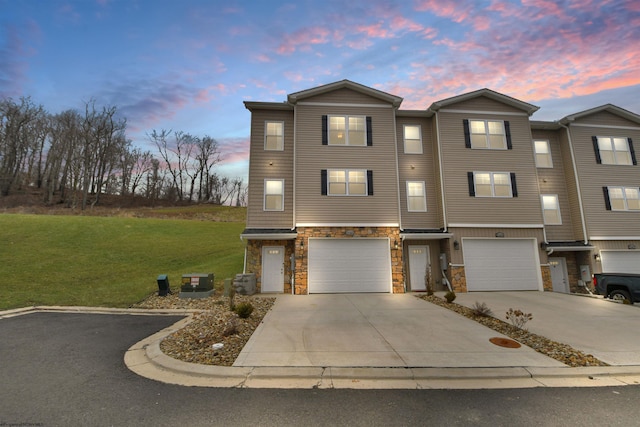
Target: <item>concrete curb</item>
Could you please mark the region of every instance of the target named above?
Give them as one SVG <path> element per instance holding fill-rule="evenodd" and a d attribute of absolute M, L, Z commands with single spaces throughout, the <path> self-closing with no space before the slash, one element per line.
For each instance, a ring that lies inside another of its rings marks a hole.
<path fill-rule="evenodd" d="M 33 306 L 22 308 L 0 311 L 0 319 L 9 318 L 37 312 L 57 312 L 74 313 L 97 314 L 117 314 L 140 315 L 165 315 L 186 316 L 203 310 L 191 309 L 143 309 L 121 308 L 95 307 L 73 306 Z"/>

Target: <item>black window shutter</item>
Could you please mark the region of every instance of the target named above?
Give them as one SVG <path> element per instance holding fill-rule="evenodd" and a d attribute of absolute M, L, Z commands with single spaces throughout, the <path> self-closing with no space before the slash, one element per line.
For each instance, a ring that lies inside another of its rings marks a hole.
<path fill-rule="evenodd" d="M 373 171 L 371 170 L 367 170 L 367 179 L 368 195 L 371 196 L 373 195 Z"/>
<path fill-rule="evenodd" d="M 474 173 L 472 172 L 467 172 L 468 178 L 469 196 L 474 197 L 475 197 L 474 175 Z"/>
<path fill-rule="evenodd" d="M 629 137 L 628 139 L 627 137 L 630 152 L 632 160 L 632 164 L 634 165 L 637 165 L 637 159 L 636 161 L 635 151 L 633 145 L 632 139 Z"/>
<path fill-rule="evenodd" d="M 326 195 L 328 194 L 327 187 L 327 171 L 326 169 L 322 169 L 321 172 L 321 193 L 322 195 Z"/>
<path fill-rule="evenodd" d="M 470 133 L 469 120 L 467 119 L 463 119 L 464 132 L 465 140 L 465 147 L 467 148 L 471 148 L 471 140 Z"/>
<path fill-rule="evenodd" d="M 518 194 L 516 182 L 516 177 L 515 173 L 511 172 L 510 175 L 511 180 L 512 192 L 513 197 L 518 197 Z"/>
<path fill-rule="evenodd" d="M 611 204 L 608 189 L 608 187 L 604 186 L 603 189 L 606 210 L 612 210 L 611 208 Z"/>
<path fill-rule="evenodd" d="M 322 118 L 322 145 L 328 145 L 328 119 L 327 115 L 323 115 Z"/>
<path fill-rule="evenodd" d="M 598 141 L 596 136 L 592 136 L 592 140 L 595 154 L 597 164 L 602 164 L 602 162 L 599 150 Z"/>
<path fill-rule="evenodd" d="M 505 135 L 506 137 L 507 149 L 511 150 L 512 148 L 512 141 L 510 129 L 510 125 L 509 121 L 504 121 Z"/>
<path fill-rule="evenodd" d="M 367 146 L 371 146 L 373 145 L 372 136 L 372 119 L 369 115 L 366 118 L 366 130 Z"/>

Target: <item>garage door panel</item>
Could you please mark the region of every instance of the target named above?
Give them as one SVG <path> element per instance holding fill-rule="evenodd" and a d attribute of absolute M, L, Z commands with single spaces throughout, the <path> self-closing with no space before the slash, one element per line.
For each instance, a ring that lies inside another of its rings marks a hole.
<path fill-rule="evenodd" d="M 309 239 L 308 283 L 310 293 L 339 293 L 362 292 L 391 292 L 391 268 L 389 243 L 388 239 Z"/>
<path fill-rule="evenodd" d="M 534 240 L 526 239 L 463 239 L 463 245 L 466 281 L 468 291 L 496 291 L 519 290 L 540 290 L 541 274 L 539 268 L 539 264 L 536 252 L 537 248 Z"/>
<path fill-rule="evenodd" d="M 630 251 L 601 251 L 601 261 L 603 273 L 619 273 L 640 274 L 640 252 Z"/>

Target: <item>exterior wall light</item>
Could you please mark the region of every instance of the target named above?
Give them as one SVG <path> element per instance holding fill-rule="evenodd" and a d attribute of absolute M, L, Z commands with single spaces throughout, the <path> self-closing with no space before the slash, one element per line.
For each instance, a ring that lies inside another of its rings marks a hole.
<path fill-rule="evenodd" d="M 399 246 L 398 243 L 398 241 L 396 240 L 394 240 L 394 249 L 395 249 L 397 250 Z"/>
<path fill-rule="evenodd" d="M 459 250 L 460 246 L 458 241 L 456 240 L 454 240 L 453 244 L 454 250 Z"/>
<path fill-rule="evenodd" d="M 504 238 L 504 233 L 502 232 L 496 232 L 495 235 L 496 238 Z"/>
<path fill-rule="evenodd" d="M 600 262 L 601 258 L 600 260 L 600 254 L 596 253 L 594 256 L 594 258 L 596 262 Z"/>
<path fill-rule="evenodd" d="M 634 244 L 629 244 L 628 247 L 629 250 L 634 250 L 636 249 L 636 245 Z"/>

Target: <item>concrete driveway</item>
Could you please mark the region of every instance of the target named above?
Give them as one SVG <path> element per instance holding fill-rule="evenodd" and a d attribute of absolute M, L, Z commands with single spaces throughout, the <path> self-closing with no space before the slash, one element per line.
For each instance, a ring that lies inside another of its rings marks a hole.
<path fill-rule="evenodd" d="M 488 341 L 493 337 L 504 337 L 498 333 L 453 312 L 422 300 L 410 294 L 336 294 L 295 296 L 279 294 L 274 306 L 254 333 L 233 366 L 259 366 L 368 367 L 555 367 L 565 365 L 524 346 L 518 349 L 499 347 Z"/>
<path fill-rule="evenodd" d="M 456 303 L 470 307 L 476 302 L 484 302 L 493 312 L 495 316 L 505 321 L 505 315 L 508 308 L 519 309 L 534 316 L 526 325 L 529 331 L 546 337 L 552 340 L 568 344 L 577 349 L 594 356 L 611 365 L 640 365 L 640 340 L 638 333 L 640 326 L 640 307 L 621 304 L 598 298 L 549 292 L 522 291 L 518 292 L 477 292 L 457 294 Z"/>

